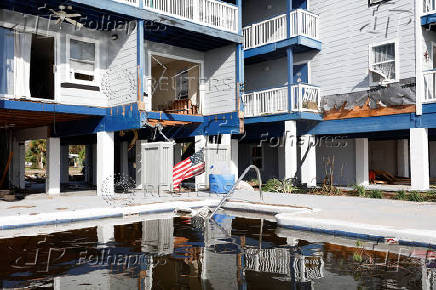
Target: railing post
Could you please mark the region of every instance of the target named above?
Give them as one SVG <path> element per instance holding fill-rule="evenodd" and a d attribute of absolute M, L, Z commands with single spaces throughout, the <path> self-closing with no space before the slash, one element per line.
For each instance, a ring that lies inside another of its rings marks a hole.
<path fill-rule="evenodd" d="M 252 24 L 251 27 L 251 33 L 252 31 L 251 40 L 251 48 L 255 47 L 255 42 L 256 44 L 255 38 L 256 34 L 255 29 L 255 24 Z"/>
<path fill-rule="evenodd" d="M 287 8 L 286 17 L 287 21 L 286 38 L 290 38 L 291 32 L 291 12 L 293 8 L 292 5 L 292 0 L 286 0 Z"/>
<path fill-rule="evenodd" d="M 291 112 L 292 110 L 292 104 L 293 100 L 292 95 L 291 88 L 294 82 L 293 75 L 293 68 L 294 64 L 293 55 L 293 51 L 291 47 L 289 48 L 287 48 L 287 55 L 288 75 L 288 112 Z"/>
<path fill-rule="evenodd" d="M 193 18 L 194 22 L 200 22 L 200 16 L 199 1 L 202 1 L 200 0 L 192 0 L 193 2 Z"/>
<path fill-rule="evenodd" d="M 303 87 L 300 83 L 298 86 L 298 110 L 300 113 L 303 109 Z"/>

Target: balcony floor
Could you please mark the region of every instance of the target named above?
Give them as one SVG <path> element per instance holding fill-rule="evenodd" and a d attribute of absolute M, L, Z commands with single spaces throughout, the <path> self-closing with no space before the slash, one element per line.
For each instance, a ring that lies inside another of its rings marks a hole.
<path fill-rule="evenodd" d="M 308 51 L 312 50 L 316 50 L 320 51 L 322 47 L 321 42 L 317 40 L 303 36 L 298 36 L 276 42 L 264 45 L 259 47 L 248 49 L 244 51 L 245 63 L 247 64 L 251 64 L 267 60 L 275 59 L 287 56 L 286 55 L 286 50 L 291 47 L 294 49 L 294 53 L 299 53 Z"/>

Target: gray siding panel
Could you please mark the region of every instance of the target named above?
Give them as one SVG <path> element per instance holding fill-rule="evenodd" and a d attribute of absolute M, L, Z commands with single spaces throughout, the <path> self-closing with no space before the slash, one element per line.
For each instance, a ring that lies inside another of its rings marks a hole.
<path fill-rule="evenodd" d="M 369 45 L 392 40 L 399 39 L 400 79 L 415 77 L 415 52 L 414 19 L 414 1 L 408 0 L 391 1 L 379 6 L 368 7 L 368 1 L 342 1 L 338 6 L 338 1 L 328 0 L 312 0 L 310 4 L 310 10 L 320 15 L 320 36 L 323 44 L 322 51 L 313 57 L 311 64 L 312 82 L 322 88 L 322 95 L 341 94 L 360 91 L 369 89 L 369 78 L 368 74 L 369 58 Z"/>
<path fill-rule="evenodd" d="M 232 112 L 236 110 L 236 47 L 235 45 L 230 45 L 228 46 L 211 50 L 205 53 L 205 64 L 204 75 L 205 79 L 204 90 L 205 92 L 202 106 L 204 115 L 207 115 Z"/>
<path fill-rule="evenodd" d="M 136 102 L 137 98 L 137 32 L 136 29 L 128 35 L 120 34 L 118 41 L 110 41 L 108 45 L 108 53 L 112 61 L 110 62 L 106 76 L 112 83 L 110 90 L 108 93 L 108 102 L 110 106 L 125 104 Z M 121 76 L 121 83 L 115 80 Z"/>

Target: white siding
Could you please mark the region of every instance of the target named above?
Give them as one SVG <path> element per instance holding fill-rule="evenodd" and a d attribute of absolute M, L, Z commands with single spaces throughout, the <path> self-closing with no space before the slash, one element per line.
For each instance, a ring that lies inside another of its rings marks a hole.
<path fill-rule="evenodd" d="M 369 45 L 390 40 L 398 39 L 400 49 L 399 53 L 400 65 L 400 79 L 415 77 L 415 48 L 414 25 L 414 0 L 402 0 L 390 1 L 378 6 L 368 7 L 368 1 L 347 1 L 327 0 L 310 0 L 310 10 L 320 15 L 320 35 L 322 43 L 322 50 L 319 54 L 315 55 L 311 64 L 313 82 L 322 87 L 322 95 L 340 94 L 360 91 L 369 89 L 368 71 L 369 51 Z"/>
<path fill-rule="evenodd" d="M 205 79 L 204 90 L 205 92 L 202 105 L 203 115 L 209 115 L 223 113 L 232 112 L 237 110 L 236 105 L 236 45 L 231 45 L 211 50 L 205 53 L 205 64 L 204 75 Z"/>
<path fill-rule="evenodd" d="M 107 46 L 109 56 L 108 71 L 105 76 L 107 77 L 107 81 L 112 83 L 111 89 L 112 93 L 108 95 L 108 101 L 110 106 L 125 104 L 136 102 L 137 98 L 137 74 L 138 76 L 137 67 L 137 30 L 135 29 L 128 34 L 124 33 L 119 33 L 119 40 L 109 40 Z"/>

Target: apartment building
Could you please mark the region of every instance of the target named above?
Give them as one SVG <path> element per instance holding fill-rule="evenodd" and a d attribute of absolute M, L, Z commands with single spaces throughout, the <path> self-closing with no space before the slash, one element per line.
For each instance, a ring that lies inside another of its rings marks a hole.
<path fill-rule="evenodd" d="M 68 183 L 68 146 L 73 145 L 86 145 L 85 182 L 96 186 L 98 194 L 113 192 L 113 180 L 119 175 L 132 179 L 148 162 L 137 163 L 136 156 L 150 143 L 171 139 L 180 147 L 182 143 L 206 140 L 205 135 L 228 134 L 223 140 L 230 144 L 230 133 L 239 133 L 243 123 L 240 114 L 239 84 L 242 80 L 242 52 L 241 3 L 237 1 L 193 0 L 160 0 L 156 1 L 138 0 L 60 1 L 56 0 L 23 2 L 13 0 L 0 3 L 0 85 L 1 170 L 8 168 L 9 177 L 2 185 L 24 189 L 25 159 L 25 140 L 47 139 L 46 161 L 47 170 L 46 193 L 55 194 L 61 192 L 61 184 Z M 169 162 L 182 158 L 180 149 Z"/>
<path fill-rule="evenodd" d="M 232 137 L 239 140 L 239 172 L 249 164 L 255 164 L 262 170 L 263 179 L 276 178 L 294 178 L 310 187 L 328 181 L 338 185 L 369 184 L 379 172 L 394 177 L 392 184 L 410 185 L 412 189 L 428 190 L 431 179 L 436 177 L 436 148 L 435 135 L 436 116 L 434 75 L 435 5 L 432 1 L 393 0 L 379 1 L 320 1 L 316 0 L 298 1 L 248 1 L 242 3 L 243 13 L 245 88 L 244 96 L 245 134 Z"/>

